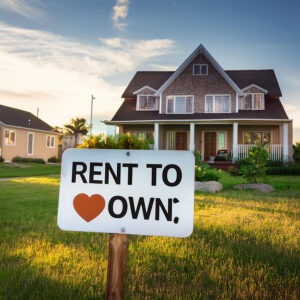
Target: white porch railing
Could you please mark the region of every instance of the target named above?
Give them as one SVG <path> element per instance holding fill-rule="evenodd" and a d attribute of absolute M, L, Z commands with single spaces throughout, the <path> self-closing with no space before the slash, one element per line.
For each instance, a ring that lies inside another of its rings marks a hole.
<path fill-rule="evenodd" d="M 269 153 L 270 154 L 269 159 L 272 160 L 282 160 L 283 158 L 283 145 L 281 144 L 272 144 L 270 145 L 266 145 L 265 148 Z M 252 147 L 257 145 L 252 144 L 238 144 L 238 160 L 242 160 L 247 158 L 248 154 L 248 150 L 252 148 Z"/>

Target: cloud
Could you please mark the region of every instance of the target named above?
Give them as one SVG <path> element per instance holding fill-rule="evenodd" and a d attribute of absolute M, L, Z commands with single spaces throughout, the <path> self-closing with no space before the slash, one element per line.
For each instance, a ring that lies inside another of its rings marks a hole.
<path fill-rule="evenodd" d="M 72 117 L 81 116 L 89 120 L 90 112 L 91 95 L 94 94 L 96 98 L 94 102 L 94 117 L 95 123 L 105 119 L 110 119 L 116 111 L 121 103 L 121 95 L 132 76 L 132 72 L 137 70 L 142 65 L 156 60 L 160 56 L 168 53 L 174 44 L 173 40 L 165 39 L 141 40 L 133 40 L 117 38 L 99 39 L 97 46 L 84 43 L 47 32 L 13 27 L 0 22 L 0 79 L 0 103 L 36 113 L 38 107 L 41 118 L 53 126 L 66 124 Z M 122 85 L 116 85 L 111 82 L 111 78 L 117 78 L 120 74 L 124 77 L 128 74 L 128 80 Z"/>
<path fill-rule="evenodd" d="M 0 5 L 0 9 L 18 14 L 28 19 L 38 21 L 45 19 L 46 15 L 43 10 L 39 7 L 37 7 L 42 5 L 38 2 L 34 0 L 1 0 Z"/>
<path fill-rule="evenodd" d="M 118 30 L 122 30 L 127 26 L 126 19 L 128 14 L 129 2 L 128 0 L 117 0 L 116 4 L 113 8 L 113 12 L 112 17 L 114 25 Z"/>

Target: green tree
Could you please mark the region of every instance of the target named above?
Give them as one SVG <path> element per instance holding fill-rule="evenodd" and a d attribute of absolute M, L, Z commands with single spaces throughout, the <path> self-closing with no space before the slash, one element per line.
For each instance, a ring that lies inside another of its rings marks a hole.
<path fill-rule="evenodd" d="M 77 118 L 72 118 L 69 124 L 64 125 L 64 127 L 68 133 L 74 135 L 75 141 L 75 146 L 79 145 L 78 144 L 78 138 L 79 134 L 85 135 L 89 132 L 89 128 L 86 122 L 86 120 L 87 119 L 83 118 L 75 117 Z"/>
<path fill-rule="evenodd" d="M 300 143 L 295 143 L 297 144 L 293 145 L 294 155 L 293 154 L 294 159 L 296 162 L 300 162 Z"/>
<path fill-rule="evenodd" d="M 268 152 L 264 147 L 263 145 L 258 145 L 249 149 L 247 159 L 245 160 L 246 164 L 242 165 L 240 169 L 240 172 L 244 178 L 246 178 L 247 181 L 251 183 L 257 183 L 259 179 L 264 177 L 266 172 L 266 165 L 269 157 L 269 153 Z"/>

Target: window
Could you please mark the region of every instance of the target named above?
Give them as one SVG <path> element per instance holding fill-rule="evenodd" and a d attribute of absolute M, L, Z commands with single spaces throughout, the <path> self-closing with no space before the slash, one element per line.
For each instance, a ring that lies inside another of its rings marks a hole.
<path fill-rule="evenodd" d="M 229 95 L 207 95 L 205 99 L 205 112 L 208 113 L 230 113 L 231 109 L 230 108 L 231 104 L 230 97 Z"/>
<path fill-rule="evenodd" d="M 258 132 L 259 131 L 250 132 L 246 132 L 246 130 L 243 134 L 243 136 L 244 144 L 248 144 L 263 145 L 270 143 L 271 139 L 271 133 L 266 131 Z"/>
<path fill-rule="evenodd" d="M 55 148 L 55 136 L 52 136 L 48 135 L 46 139 L 46 147 L 49 148 Z"/>
<path fill-rule="evenodd" d="M 264 108 L 264 94 L 260 93 L 248 93 L 246 94 L 245 94 L 243 99 L 242 100 L 242 104 L 241 109 L 244 110 L 263 110 Z"/>
<path fill-rule="evenodd" d="M 193 96 L 168 96 L 167 99 L 167 113 L 174 114 L 178 114 L 193 113 L 193 103 L 194 101 Z"/>
<path fill-rule="evenodd" d="M 153 132 L 151 131 L 133 131 L 132 133 L 131 131 L 132 135 L 134 135 L 140 140 L 147 140 L 151 142 L 153 139 Z"/>
<path fill-rule="evenodd" d="M 157 100 L 154 96 L 150 95 L 138 95 L 137 111 L 138 110 L 157 110 Z"/>
<path fill-rule="evenodd" d="M 33 150 L 34 134 L 32 133 L 28 133 L 27 142 L 27 154 L 29 155 L 33 155 Z"/>
<path fill-rule="evenodd" d="M 195 76 L 204 75 L 208 75 L 208 65 L 206 64 L 194 64 L 193 67 L 193 75 Z"/>
<path fill-rule="evenodd" d="M 226 139 L 225 132 L 223 131 L 219 131 L 218 134 L 217 143 L 217 147 L 218 151 L 220 149 L 226 149 Z"/>
<path fill-rule="evenodd" d="M 13 130 L 5 130 L 4 138 L 6 146 L 7 145 L 15 145 L 16 143 L 16 132 Z"/>

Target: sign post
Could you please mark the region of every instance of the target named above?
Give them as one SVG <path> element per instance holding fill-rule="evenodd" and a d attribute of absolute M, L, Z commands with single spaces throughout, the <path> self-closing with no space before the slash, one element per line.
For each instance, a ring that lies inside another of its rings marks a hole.
<path fill-rule="evenodd" d="M 193 232 L 194 198 L 194 155 L 187 151 L 121 150 L 93 149 L 70 149 L 64 152 L 62 160 L 61 181 L 58 210 L 58 225 L 62 230 L 110 233 L 108 270 L 106 299 L 123 299 L 124 294 L 126 266 L 128 246 L 128 234 L 166 236 L 186 238 Z"/>

